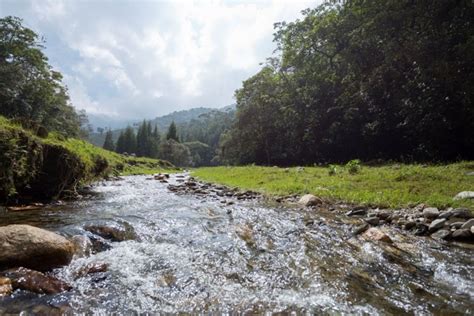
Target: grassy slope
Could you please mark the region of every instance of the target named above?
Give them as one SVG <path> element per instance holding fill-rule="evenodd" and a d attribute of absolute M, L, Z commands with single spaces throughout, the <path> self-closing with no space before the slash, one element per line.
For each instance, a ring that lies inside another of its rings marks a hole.
<path fill-rule="evenodd" d="M 359 204 L 374 205 L 384 207 L 403 207 L 424 203 L 431 206 L 442 207 L 448 206 L 474 208 L 474 200 L 453 201 L 453 197 L 461 191 L 474 191 L 474 176 L 469 176 L 465 174 L 474 170 L 474 162 L 464 162 L 455 164 L 427 166 L 417 165 L 390 165 L 379 167 L 363 167 L 359 173 L 354 175 L 349 174 L 343 166 L 338 166 L 336 175 L 329 176 L 328 168 L 320 167 L 307 167 L 300 173 L 295 167 L 287 170 L 283 168 L 250 166 L 246 167 L 218 167 L 200 168 L 193 171 L 193 175 L 203 180 L 219 183 L 235 187 L 260 191 L 272 195 L 282 195 L 312 193 L 318 196 Z"/>
<path fill-rule="evenodd" d="M 27 186 L 37 175 L 42 164 L 39 160 L 45 147 L 60 148 L 64 153 L 66 159 L 76 157 L 82 171 L 75 172 L 80 176 L 79 183 L 86 183 L 107 175 L 151 174 L 153 173 L 174 170 L 174 166 L 168 162 L 154 159 L 129 157 L 108 151 L 81 140 L 71 138 L 67 139 L 55 133 L 49 133 L 48 138 L 41 138 L 35 135 L 30 131 L 0 116 L 0 144 L 2 161 L 0 161 L 0 181 L 2 181 L 3 194 L 11 195 L 16 193 L 15 186 L 17 189 Z"/>

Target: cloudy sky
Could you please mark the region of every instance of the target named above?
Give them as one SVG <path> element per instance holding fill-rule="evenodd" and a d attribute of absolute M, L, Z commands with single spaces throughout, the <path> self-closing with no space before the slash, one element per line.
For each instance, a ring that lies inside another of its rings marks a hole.
<path fill-rule="evenodd" d="M 201 106 L 220 107 L 233 103 L 233 92 L 240 87 L 242 81 L 256 72 L 265 58 L 271 56 L 275 46 L 272 41 L 273 23 L 280 21 L 291 21 L 301 17 L 301 10 L 314 6 L 322 0 L 252 1 L 155 1 L 89 0 L 85 1 L 59 0 L 0 0 L 0 16 L 12 15 L 24 18 L 24 24 L 46 38 L 46 53 L 53 67 L 62 72 L 74 106 L 91 114 L 106 114 L 115 119 L 133 119 L 150 118 L 177 110 Z"/>

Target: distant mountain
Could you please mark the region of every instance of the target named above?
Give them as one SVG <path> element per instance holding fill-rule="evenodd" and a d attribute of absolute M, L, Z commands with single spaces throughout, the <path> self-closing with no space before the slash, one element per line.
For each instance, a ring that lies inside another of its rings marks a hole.
<path fill-rule="evenodd" d="M 221 108 L 208 108 L 204 107 L 194 108 L 187 110 L 176 111 L 171 113 L 151 120 L 152 126 L 157 125 L 160 133 L 164 134 L 173 120 L 178 126 L 189 122 L 195 119 L 199 119 L 200 116 L 215 111 L 227 112 L 235 110 L 235 103 Z M 125 129 L 125 127 L 129 125 L 136 129 L 141 122 L 133 121 L 117 121 L 113 124 L 109 121 L 104 120 L 104 124 L 99 125 L 95 125 L 94 122 L 100 122 L 100 117 L 96 116 L 92 116 L 92 120 L 90 116 L 89 118 L 90 122 L 95 128 L 99 126 L 102 127 L 110 127 L 113 131 L 113 140 L 116 142 L 121 131 Z M 105 132 L 101 133 L 96 131 L 89 134 L 89 140 L 93 145 L 102 146 L 105 139 Z"/>

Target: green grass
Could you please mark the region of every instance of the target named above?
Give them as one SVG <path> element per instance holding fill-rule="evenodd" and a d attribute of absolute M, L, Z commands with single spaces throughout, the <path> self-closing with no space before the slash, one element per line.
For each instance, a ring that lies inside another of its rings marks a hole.
<path fill-rule="evenodd" d="M 329 199 L 351 203 L 394 208 L 413 206 L 422 203 L 432 206 L 443 208 L 450 206 L 455 207 L 466 207 L 474 211 L 474 200 L 468 200 L 454 201 L 453 196 L 462 191 L 474 191 L 474 176 L 469 176 L 465 174 L 474 170 L 474 162 L 463 162 L 447 165 L 389 165 L 377 167 L 362 166 L 358 174 L 350 174 L 344 166 L 336 166 L 336 175 L 329 175 L 329 167 L 305 167 L 303 171 L 298 172 L 297 168 L 260 167 L 256 166 L 234 167 L 210 167 L 194 169 L 192 174 L 202 180 L 250 190 L 255 190 L 269 195 L 312 194 Z"/>

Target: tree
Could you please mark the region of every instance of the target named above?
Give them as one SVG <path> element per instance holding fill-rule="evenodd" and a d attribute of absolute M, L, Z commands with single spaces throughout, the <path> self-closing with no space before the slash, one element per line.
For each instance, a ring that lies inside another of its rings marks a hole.
<path fill-rule="evenodd" d="M 125 130 L 123 134 L 124 153 L 125 152 L 129 154 L 136 153 L 137 149 L 137 145 L 136 136 L 134 130 L 131 126 L 128 126 Z"/>
<path fill-rule="evenodd" d="M 368 159 L 391 159 L 411 161 L 474 159 L 474 133 L 467 132 L 474 129 L 474 62 L 473 29 L 470 17 L 474 15 L 474 5 L 463 1 L 440 0 L 435 2 L 400 0 L 342 1 L 329 1 L 314 9 L 305 10 L 303 19 L 288 23 L 283 22 L 276 25 L 275 41 L 278 49 L 278 57 L 270 58 L 261 70 L 243 83 L 243 87 L 236 91 L 237 113 L 232 128 L 220 136 L 219 159 L 233 163 L 282 164 L 311 164 L 315 162 L 344 162 L 355 158 Z"/>
<path fill-rule="evenodd" d="M 106 133 L 105 138 L 104 145 L 103 143 L 103 148 L 107 150 L 113 151 L 115 150 L 115 146 L 113 140 L 113 134 L 111 130 L 108 130 Z"/>
<path fill-rule="evenodd" d="M 179 138 L 178 137 L 176 125 L 174 121 L 173 120 L 169 127 L 166 137 L 167 140 L 174 140 L 177 142 L 179 142 Z"/>
<path fill-rule="evenodd" d="M 188 148 L 184 145 L 178 142 L 173 139 L 168 139 L 170 140 L 163 141 L 160 146 L 159 153 L 159 158 L 165 160 L 169 161 L 175 165 L 181 167 L 183 167 L 192 165 L 191 154 Z"/>
<path fill-rule="evenodd" d="M 79 136 L 81 127 L 80 118 L 70 103 L 67 90 L 62 83 L 62 76 L 59 72 L 52 70 L 47 58 L 43 53 L 44 43 L 34 31 L 23 26 L 21 19 L 9 16 L 0 20 L 0 114 L 10 118 L 15 118 L 28 127 L 39 125 L 62 133 L 69 136 Z"/>

